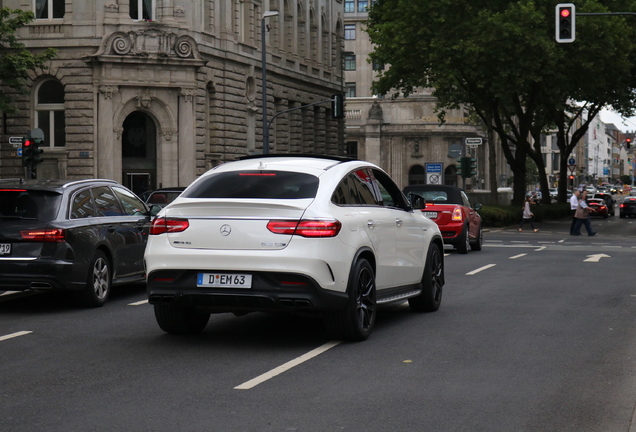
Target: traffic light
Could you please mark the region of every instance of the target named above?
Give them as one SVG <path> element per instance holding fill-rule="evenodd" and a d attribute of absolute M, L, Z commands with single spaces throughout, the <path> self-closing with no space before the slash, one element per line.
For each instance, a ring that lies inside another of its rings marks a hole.
<path fill-rule="evenodd" d="M 457 175 L 464 177 L 463 176 L 463 157 L 461 157 L 456 159 L 457 164 L 455 165 L 457 173 Z"/>
<path fill-rule="evenodd" d="M 629 150 L 631 146 L 631 137 L 630 139 L 629 137 L 625 139 L 625 148 Z"/>
<path fill-rule="evenodd" d="M 556 41 L 559 43 L 572 43 L 575 39 L 575 5 L 572 3 L 561 3 L 556 5 Z"/>
<path fill-rule="evenodd" d="M 474 166 L 476 170 L 476 159 L 473 159 L 469 157 L 462 157 L 461 160 L 461 174 L 462 178 L 467 178 L 471 177 L 477 173 L 473 171 L 473 160 L 475 164 Z"/>
<path fill-rule="evenodd" d="M 23 137 L 22 140 L 22 166 L 26 166 L 30 165 L 33 159 L 33 149 L 34 143 L 31 138 Z"/>
<path fill-rule="evenodd" d="M 477 159 L 475 158 L 469 158 L 469 163 L 468 161 L 469 167 L 469 173 L 471 177 L 477 174 Z"/>
<path fill-rule="evenodd" d="M 345 117 L 344 110 L 344 96 L 341 94 L 334 94 L 331 99 L 332 117 L 334 119 L 341 119 Z"/>
<path fill-rule="evenodd" d="M 42 141 L 43 140 L 33 139 L 33 143 L 31 146 L 32 161 L 32 165 L 35 167 L 37 165 L 42 162 L 42 156 L 41 156 L 44 151 L 44 150 L 40 148 L 40 143 L 41 145 Z"/>
<path fill-rule="evenodd" d="M 574 175 L 570 175 L 569 178 L 570 180 L 574 180 Z"/>

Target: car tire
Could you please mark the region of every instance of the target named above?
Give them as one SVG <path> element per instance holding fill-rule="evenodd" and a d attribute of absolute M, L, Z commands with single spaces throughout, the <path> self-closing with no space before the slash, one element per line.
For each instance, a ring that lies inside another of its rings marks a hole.
<path fill-rule="evenodd" d="M 330 335 L 336 339 L 350 341 L 362 341 L 368 338 L 374 326 L 377 312 L 376 299 L 376 288 L 374 271 L 367 259 L 358 259 L 354 265 L 350 275 L 347 288 L 348 298 L 347 304 L 343 310 L 325 316 L 325 326 Z"/>
<path fill-rule="evenodd" d="M 110 262 L 104 251 L 97 250 L 93 256 L 88 269 L 86 287 L 79 293 L 78 298 L 81 304 L 86 307 L 100 307 L 104 305 L 110 295 L 112 280 L 112 273 L 110 267 Z"/>
<path fill-rule="evenodd" d="M 208 323 L 210 317 L 209 313 L 203 312 L 191 307 L 187 307 L 174 305 L 156 304 L 154 309 L 156 320 L 160 328 L 167 333 L 171 334 L 186 335 L 195 335 L 201 333 Z"/>
<path fill-rule="evenodd" d="M 477 239 L 471 245 L 471 251 L 480 251 L 482 250 L 483 238 L 483 228 L 480 224 Z"/>
<path fill-rule="evenodd" d="M 457 252 L 460 254 L 467 254 L 468 252 L 469 246 L 469 242 L 468 227 L 466 226 L 465 225 L 457 241 L 456 246 Z"/>
<path fill-rule="evenodd" d="M 442 298 L 444 279 L 443 255 L 438 245 L 432 243 L 429 247 L 426 263 L 426 267 L 423 274 L 422 281 L 422 290 L 421 294 L 408 300 L 410 309 L 415 312 L 433 312 L 438 310 L 441 304 Z"/>

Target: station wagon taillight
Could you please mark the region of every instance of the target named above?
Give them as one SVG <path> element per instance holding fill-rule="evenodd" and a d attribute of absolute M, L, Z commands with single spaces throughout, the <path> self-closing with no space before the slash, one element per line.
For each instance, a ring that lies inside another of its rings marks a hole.
<path fill-rule="evenodd" d="M 21 236 L 22 240 L 30 241 L 51 242 L 61 242 L 65 241 L 65 237 L 66 231 L 63 229 L 40 229 L 36 230 L 26 230 L 20 231 Z"/>
<path fill-rule="evenodd" d="M 149 235 L 157 235 L 165 233 L 169 233 L 180 232 L 185 231 L 189 226 L 189 222 L 187 219 L 179 218 L 155 218 L 150 226 Z"/>
<path fill-rule="evenodd" d="M 303 237 L 317 238 L 334 237 L 338 234 L 342 226 L 340 222 L 334 219 L 329 220 L 303 220 L 297 221 L 273 220 L 268 222 L 267 227 L 270 231 L 276 234 L 299 235 Z"/>

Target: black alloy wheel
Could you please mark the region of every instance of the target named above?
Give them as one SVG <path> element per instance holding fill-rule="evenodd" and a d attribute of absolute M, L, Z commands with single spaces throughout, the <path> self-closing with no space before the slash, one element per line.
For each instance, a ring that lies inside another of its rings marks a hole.
<path fill-rule="evenodd" d="M 442 299 L 443 287 L 445 281 L 444 274 L 443 256 L 442 252 L 437 244 L 431 243 L 427 257 L 426 267 L 423 274 L 422 281 L 422 293 L 416 297 L 409 298 L 409 305 L 412 311 L 417 312 L 433 312 L 438 310 L 441 304 Z"/>
<path fill-rule="evenodd" d="M 350 275 L 347 291 L 349 299 L 343 311 L 336 312 L 325 317 L 325 324 L 328 332 L 337 339 L 352 341 L 362 341 L 367 339 L 371 333 L 375 323 L 377 311 L 376 300 L 376 288 L 374 272 L 369 262 L 365 259 L 359 259 L 355 264 Z"/>
<path fill-rule="evenodd" d="M 456 247 L 458 253 L 461 254 L 467 254 L 469 249 L 469 238 L 468 227 L 467 225 L 463 227 L 462 232 L 459 236 L 457 240 Z"/>
<path fill-rule="evenodd" d="M 87 278 L 86 286 L 82 291 L 78 293 L 79 300 L 84 307 L 101 307 L 107 300 L 111 292 L 112 274 L 110 268 L 110 262 L 104 251 L 97 250 L 94 255 L 89 266 Z"/>

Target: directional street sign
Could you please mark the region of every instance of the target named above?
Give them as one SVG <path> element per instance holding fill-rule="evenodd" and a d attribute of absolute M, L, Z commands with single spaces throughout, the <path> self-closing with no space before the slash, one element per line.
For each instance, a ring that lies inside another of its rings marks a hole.
<path fill-rule="evenodd" d="M 13 145 L 13 147 L 17 147 L 21 145 L 23 137 L 17 137 L 13 136 L 15 137 L 9 137 L 9 144 Z"/>
<path fill-rule="evenodd" d="M 481 145 L 483 141 L 482 138 L 465 138 L 465 144 L 468 145 Z"/>

